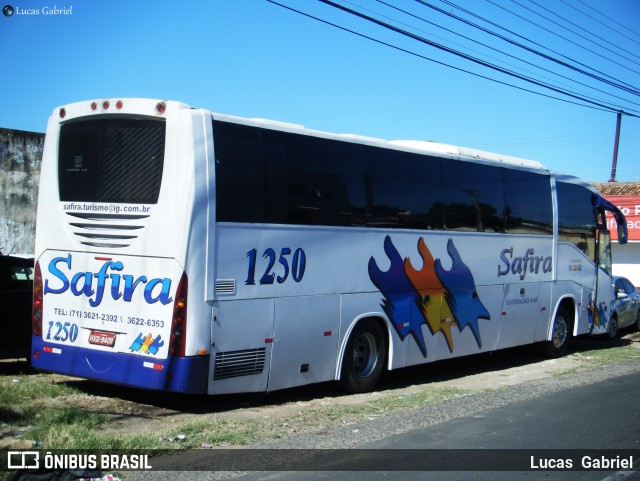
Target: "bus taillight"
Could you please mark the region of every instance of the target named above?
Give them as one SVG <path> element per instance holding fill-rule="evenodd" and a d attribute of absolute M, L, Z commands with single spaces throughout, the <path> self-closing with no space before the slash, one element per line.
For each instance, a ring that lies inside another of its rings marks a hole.
<path fill-rule="evenodd" d="M 169 355 L 185 356 L 186 332 L 187 302 L 188 284 L 188 279 L 186 273 L 183 273 L 176 292 L 172 322 L 169 350 Z"/>
<path fill-rule="evenodd" d="M 42 336 L 42 323 L 43 301 L 43 285 L 41 271 L 38 261 L 35 266 L 35 272 L 33 286 L 32 322 L 32 333 L 38 336 Z"/>

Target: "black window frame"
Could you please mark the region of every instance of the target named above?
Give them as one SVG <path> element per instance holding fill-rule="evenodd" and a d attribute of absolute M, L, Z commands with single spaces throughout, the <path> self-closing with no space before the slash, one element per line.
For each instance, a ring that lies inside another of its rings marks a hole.
<path fill-rule="evenodd" d="M 213 127 L 216 173 L 217 221 L 234 222 L 303 225 L 352 226 L 422 230 L 455 230 L 479 232 L 548 235 L 553 235 L 553 210 L 550 175 L 547 171 L 537 172 L 530 170 L 419 153 L 242 124 L 213 118 Z M 517 186 L 506 195 L 505 179 L 516 178 L 521 182 L 530 182 L 541 187 L 527 190 L 533 198 L 517 206 L 518 222 L 508 218 L 510 202 L 519 190 Z M 457 215 L 459 221 L 453 226 L 447 224 L 448 220 Z M 445 173 L 451 179 L 449 192 L 444 182 Z M 518 212 L 533 209 L 525 218 Z M 235 137 L 225 138 L 232 131 L 238 132 Z M 479 193 L 474 204 L 473 195 L 474 190 Z"/>
<path fill-rule="evenodd" d="M 164 160 L 166 145 L 166 123 L 165 119 L 142 116 L 122 116 L 84 117 L 61 124 L 58 143 L 58 191 L 60 200 L 66 202 L 116 203 L 130 204 L 156 204 L 159 198 L 164 168 Z"/>

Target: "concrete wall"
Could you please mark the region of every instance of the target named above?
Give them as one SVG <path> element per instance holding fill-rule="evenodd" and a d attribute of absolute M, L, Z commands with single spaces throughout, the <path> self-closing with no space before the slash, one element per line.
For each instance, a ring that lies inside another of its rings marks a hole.
<path fill-rule="evenodd" d="M 36 211 L 42 154 L 45 134 L 0 128 L 0 251 L 4 254 L 34 254 Z"/>

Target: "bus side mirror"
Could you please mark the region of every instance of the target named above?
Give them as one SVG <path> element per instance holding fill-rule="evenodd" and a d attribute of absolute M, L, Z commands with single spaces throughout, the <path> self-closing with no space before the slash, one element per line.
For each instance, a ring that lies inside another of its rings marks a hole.
<path fill-rule="evenodd" d="M 628 239 L 628 235 L 626 227 L 625 229 L 618 228 L 617 235 L 618 233 L 618 243 L 621 244 L 626 244 Z"/>
<path fill-rule="evenodd" d="M 592 198 L 592 202 L 594 207 L 602 209 L 611 213 L 615 219 L 617 225 L 618 241 L 620 245 L 627 243 L 628 237 L 628 230 L 626 220 L 623 213 L 613 204 L 599 195 L 594 195 Z"/>

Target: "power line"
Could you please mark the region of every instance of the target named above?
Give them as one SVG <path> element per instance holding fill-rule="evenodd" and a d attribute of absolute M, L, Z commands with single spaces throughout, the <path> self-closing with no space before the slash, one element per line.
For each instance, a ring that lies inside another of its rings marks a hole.
<path fill-rule="evenodd" d="M 486 145 L 505 147 L 534 146 L 559 146 L 582 145 L 598 145 L 600 144 L 611 145 L 611 137 L 609 134 L 606 138 L 585 140 L 565 138 L 531 139 L 515 139 L 511 140 L 507 139 L 494 141 L 483 139 L 480 141 L 466 141 L 466 144 L 470 144 L 482 142 Z M 624 139 L 626 143 L 640 141 L 640 138 L 628 138 L 626 135 Z M 462 145 L 466 145 L 463 141 Z"/>
<path fill-rule="evenodd" d="M 607 61 L 615 64 L 633 72 L 637 72 L 625 65 L 610 59 L 587 47 L 566 37 L 507 8 L 491 0 L 485 0 L 489 3 L 526 22 L 559 38 L 599 57 Z M 484 19 L 484 20 L 500 28 L 529 42 L 568 60 L 584 67 L 621 84 L 633 89 L 634 88 L 631 84 L 615 78 L 608 74 L 585 64 L 577 60 L 567 56 L 559 52 L 509 30 L 499 25 Z M 445 0 L 441 0 L 447 3 L 451 3 Z M 482 19 L 483 17 L 476 16 Z"/>
<path fill-rule="evenodd" d="M 266 0 L 271 3 L 304 16 L 366 39 L 432 62 L 459 71 L 500 84 L 548 98 L 598 110 L 620 112 L 631 117 L 640 118 L 640 115 L 626 111 L 622 111 L 609 105 L 594 101 L 571 92 L 517 73 L 471 56 L 424 38 L 412 33 L 376 19 L 329 0 L 318 0 L 327 5 L 343 11 L 420 42 L 505 74 L 580 101 L 580 103 L 546 94 L 518 86 L 460 68 L 394 45 L 336 24 L 272 0 Z"/>
<path fill-rule="evenodd" d="M 561 60 L 550 56 L 542 52 L 538 51 L 498 33 L 481 26 L 444 10 L 423 0 L 414 0 L 417 2 L 441 13 L 482 31 L 528 51 L 529 52 L 539 56 L 592 78 L 635 95 L 640 95 L 640 90 L 618 81 L 612 81 L 581 69 Z M 447 0 L 441 0 L 445 3 L 461 10 L 485 21 L 489 23 L 493 23 L 469 11 L 462 8 Z M 520 38 L 525 38 L 519 35 Z"/>
<path fill-rule="evenodd" d="M 594 101 L 571 92 L 531 78 L 471 56 L 424 38 L 407 31 L 381 21 L 329 0 L 318 0 L 321 2 L 371 22 L 395 32 L 444 51 L 505 74 L 564 95 L 608 110 L 617 112 L 620 109 Z M 415 0 L 420 3 L 427 4 L 422 0 Z M 635 117 L 637 115 L 629 114 Z"/>
<path fill-rule="evenodd" d="M 458 71 L 502 85 L 514 88 L 529 93 L 555 100 L 595 110 L 610 112 L 616 110 L 609 107 L 598 107 L 565 99 L 529 89 L 502 81 L 448 64 L 417 53 L 391 44 L 328 21 L 280 3 L 274 0 L 267 0 L 268 2 L 306 17 L 374 42 L 431 62 Z M 626 115 L 640 118 L 640 116 L 626 112 L 623 113 Z"/>
<path fill-rule="evenodd" d="M 615 29 L 591 15 L 583 11 L 565 0 L 559 0 L 563 3 L 574 10 L 589 18 L 595 22 L 619 35 L 624 37 L 640 46 L 640 42 L 633 39 L 629 36 Z M 625 28 L 625 27 L 614 20 L 601 13 L 596 11 L 598 13 L 604 16 L 610 20 Z M 593 9 L 593 7 L 588 7 Z"/>
<path fill-rule="evenodd" d="M 638 62 L 618 53 L 618 52 L 600 44 L 573 30 L 523 5 L 516 0 L 510 0 L 514 3 L 546 20 L 563 29 L 568 31 L 589 42 L 607 51 L 616 55 L 637 65 L 640 65 Z M 533 0 L 528 0 L 532 3 L 542 9 L 560 18 L 564 21 L 579 28 L 583 28 L 576 24 L 562 17 L 556 13 L 551 11 Z M 640 72 L 629 68 L 624 65 L 609 59 L 609 60 L 618 65 L 626 68 L 635 73 L 640 74 Z M 617 50 L 621 50 L 625 52 L 631 53 L 619 46 Z M 590 34 L 600 39 L 602 38 L 592 33 Z M 606 59 L 603 55 L 597 54 L 599 57 Z M 636 57 L 636 54 L 631 54 Z M 611 43 L 607 41 L 607 43 Z"/>
<path fill-rule="evenodd" d="M 583 45 L 565 37 L 552 30 L 541 25 L 491 0 L 486 0 L 487 2 L 528 23 L 557 37 L 562 39 L 607 61 L 623 67 L 627 69 L 629 68 L 611 60 L 595 51 L 588 48 Z M 463 9 L 463 11 L 467 12 L 509 33 L 529 42 L 570 61 L 587 68 L 603 76 L 627 86 L 633 88 L 630 84 L 614 78 L 606 73 L 589 66 L 575 59 L 569 57 L 559 52 L 507 29 L 501 26 Z M 446 3 L 453 5 L 445 0 L 440 0 Z"/>
<path fill-rule="evenodd" d="M 388 3 L 382 0 L 376 0 L 377 2 L 397 11 L 416 19 L 446 31 L 454 35 L 458 36 L 496 52 L 517 60 L 521 62 L 562 78 L 609 96 L 640 106 L 640 103 L 638 103 L 587 84 L 571 78 L 518 57 L 478 41 L 453 30 L 443 26 L 395 6 Z M 604 100 L 598 99 L 583 92 L 582 95 L 589 99 L 601 102 L 607 102 Z M 617 105 L 613 105 L 618 109 L 624 110 L 623 106 Z M 405 23 L 396 20 L 396 22 L 406 26 L 410 26 Z M 374 13 L 369 9 L 361 7 L 364 10 Z M 391 20 L 388 16 L 380 15 L 384 17 Z M 355 5 L 351 2 L 344 2 L 353 5 Z M 469 50 L 481 53 L 470 48 Z M 416 30 L 424 32 L 424 31 L 416 28 Z"/>
<path fill-rule="evenodd" d="M 600 15 L 606 18 L 612 22 L 625 29 L 635 35 L 639 37 L 640 37 L 640 35 L 635 31 L 631 29 L 612 18 L 603 13 L 581 0 L 576 0 L 580 3 L 584 5 Z"/>

